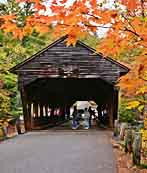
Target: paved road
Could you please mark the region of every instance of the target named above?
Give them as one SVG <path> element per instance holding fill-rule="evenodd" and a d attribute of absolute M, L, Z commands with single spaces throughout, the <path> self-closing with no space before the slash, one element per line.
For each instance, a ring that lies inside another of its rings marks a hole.
<path fill-rule="evenodd" d="M 112 150 L 111 144 L 109 144 L 109 140 L 106 134 L 107 132 L 102 131 L 98 131 L 94 131 L 68 132 L 63 131 L 53 132 L 49 131 L 37 132 L 31 132 L 3 142 L 0 145 L 0 173 L 116 173 L 115 166 L 114 158 Z"/>

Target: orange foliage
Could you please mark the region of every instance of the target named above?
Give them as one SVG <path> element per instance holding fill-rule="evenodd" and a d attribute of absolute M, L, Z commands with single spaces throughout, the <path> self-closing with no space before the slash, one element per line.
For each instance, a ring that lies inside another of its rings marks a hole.
<path fill-rule="evenodd" d="M 132 67 L 132 68 L 128 74 L 122 77 L 121 77 L 120 81 L 118 85 L 125 91 L 125 95 L 129 97 L 129 98 L 133 98 L 137 96 L 143 96 L 143 98 L 142 100 L 140 99 L 132 102 L 132 100 L 128 105 L 128 107 L 131 108 L 135 107 L 135 105 L 140 109 L 141 107 L 143 110 L 144 106 L 147 102 L 145 96 L 147 92 L 147 57 L 143 55 L 143 56 L 138 57 Z M 135 104 L 133 103 L 139 102 L 139 104 Z M 139 106 L 137 105 L 142 105 L 143 107 Z"/>

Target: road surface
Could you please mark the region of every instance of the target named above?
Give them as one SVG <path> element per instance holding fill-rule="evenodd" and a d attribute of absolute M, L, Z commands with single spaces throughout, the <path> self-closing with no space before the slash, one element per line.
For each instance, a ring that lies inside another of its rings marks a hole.
<path fill-rule="evenodd" d="M 116 173 L 116 167 L 113 153 L 111 144 L 109 143 L 109 139 L 106 131 L 100 131 L 94 130 L 88 131 L 45 131 L 31 132 L 5 141 L 0 144 L 0 173 Z"/>

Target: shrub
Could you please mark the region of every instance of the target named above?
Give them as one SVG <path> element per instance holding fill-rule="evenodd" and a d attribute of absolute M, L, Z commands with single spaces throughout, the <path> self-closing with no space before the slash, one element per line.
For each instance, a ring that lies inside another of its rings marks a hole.
<path fill-rule="evenodd" d="M 136 117 L 136 113 L 132 110 L 127 109 L 125 105 L 122 104 L 119 108 L 119 118 L 120 122 L 134 123 L 133 122 L 135 121 Z"/>

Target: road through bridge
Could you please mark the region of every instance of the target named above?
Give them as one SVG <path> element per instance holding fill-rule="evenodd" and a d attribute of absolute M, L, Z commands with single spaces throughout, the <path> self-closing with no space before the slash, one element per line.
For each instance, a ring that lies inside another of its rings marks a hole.
<path fill-rule="evenodd" d="M 30 132 L 12 139 L 4 141 L 0 145 L 0 172 L 3 173 L 56 173 L 116 173 L 116 164 L 114 158 L 112 147 L 109 140 L 108 131 L 94 130 L 64 131 L 65 130 L 56 131 L 47 130 L 45 131 Z"/>

